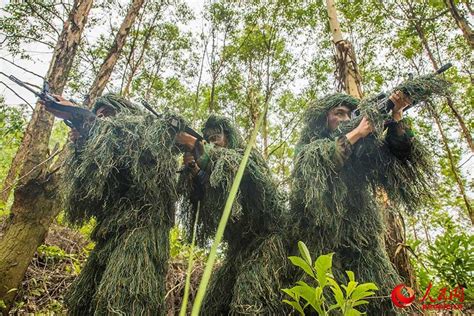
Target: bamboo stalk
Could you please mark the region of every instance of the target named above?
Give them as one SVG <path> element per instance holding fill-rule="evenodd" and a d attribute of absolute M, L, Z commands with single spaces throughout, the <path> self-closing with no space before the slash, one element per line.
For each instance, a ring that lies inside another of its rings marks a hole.
<path fill-rule="evenodd" d="M 196 217 L 193 228 L 193 232 L 192 241 L 190 246 L 187 271 L 186 276 L 185 286 L 183 299 L 180 311 L 180 316 L 186 316 L 187 306 L 189 296 L 191 280 L 192 270 L 194 262 L 194 249 L 196 236 L 197 226 L 199 214 L 200 203 L 198 201 L 198 209 L 196 215 Z"/>

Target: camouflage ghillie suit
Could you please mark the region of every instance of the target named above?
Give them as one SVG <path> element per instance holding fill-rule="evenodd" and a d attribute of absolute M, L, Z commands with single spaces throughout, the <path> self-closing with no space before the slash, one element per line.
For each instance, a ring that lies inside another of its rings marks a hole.
<path fill-rule="evenodd" d="M 379 101 L 371 100 L 359 101 L 348 95 L 338 93 L 328 96 L 310 105 L 305 114 L 305 123 L 297 149 L 293 178 L 293 185 L 290 199 L 294 229 L 298 239 L 304 241 L 310 250 L 317 255 L 334 252 L 333 263 L 333 270 L 337 280 L 346 284 L 345 270 L 354 271 L 357 282 L 374 282 L 380 289 L 377 295 L 389 295 L 394 286 L 401 281 L 390 261 L 386 252 L 383 239 L 384 228 L 383 221 L 383 211 L 377 203 L 375 195 L 378 188 L 382 188 L 392 202 L 408 211 L 413 211 L 430 197 L 430 178 L 433 174 L 430 162 L 424 149 L 405 126 L 405 134 L 397 135 L 396 128 L 407 123 L 390 121 L 384 134 L 384 125 L 389 117 L 378 112 L 374 104 Z M 342 124 L 334 131 L 330 131 L 327 124 L 327 115 L 330 110 L 341 105 L 353 110 L 358 106 L 365 117 L 366 115 L 374 126 L 374 132 L 351 146 L 345 135 L 359 124 L 353 120 Z M 412 100 L 419 101 L 435 93 L 440 94 L 445 93 L 446 85 L 444 81 L 430 78 L 414 82 L 408 86 Z M 379 315 L 391 309 L 390 299 L 371 300 L 368 310 L 370 314 Z"/>
<path fill-rule="evenodd" d="M 281 303 L 282 295 L 280 290 L 287 266 L 287 261 L 283 236 L 285 211 L 284 200 L 278 190 L 267 165 L 261 156 L 253 150 L 240 185 L 238 196 L 233 206 L 232 213 L 224 233 L 224 239 L 227 245 L 224 262 L 217 268 L 216 273 L 212 276 L 203 307 L 203 315 L 252 314 L 284 314 L 286 307 Z M 197 231 L 197 240 L 200 245 L 206 246 L 215 235 L 229 191 L 244 153 L 244 143 L 238 132 L 226 118 L 211 116 L 207 121 L 203 129 L 203 136 L 207 141 L 210 134 L 223 132 L 227 140 L 226 148 L 206 144 L 204 154 L 199 160 L 199 164 L 205 172 L 200 184 L 185 175 L 182 181 L 190 181 L 182 187 L 191 188 L 183 214 L 187 228 L 191 231 L 195 220 L 198 199 L 200 201 Z M 192 196 L 198 193 L 198 198 Z"/>
<path fill-rule="evenodd" d="M 177 198 L 176 188 L 177 150 L 174 144 L 174 132 L 165 121 L 142 112 L 127 101 L 113 95 L 107 95 L 96 102 L 95 110 L 104 104 L 114 108 L 116 116 L 96 120 L 87 138 L 76 144 L 66 164 L 63 182 L 66 215 L 68 220 L 74 224 L 81 225 L 93 217 L 97 221 L 90 238 L 96 243 L 85 265 L 66 296 L 66 301 L 70 315 L 99 315 L 116 313 L 127 315 L 157 315 L 166 313 L 164 301 L 167 264 L 169 253 L 169 230 L 174 224 L 175 203 Z"/>

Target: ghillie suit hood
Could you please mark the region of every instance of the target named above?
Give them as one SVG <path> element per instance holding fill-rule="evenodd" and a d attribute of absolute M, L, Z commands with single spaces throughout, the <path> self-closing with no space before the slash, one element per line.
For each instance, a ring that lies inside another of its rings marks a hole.
<path fill-rule="evenodd" d="M 209 136 L 214 135 L 212 134 L 223 132 L 227 139 L 227 148 L 231 149 L 244 148 L 243 139 L 238 130 L 234 126 L 228 118 L 221 116 L 211 115 L 205 123 L 202 129 L 203 136 L 206 141 L 209 141 Z"/>
<path fill-rule="evenodd" d="M 259 153 L 253 149 L 244 173 L 237 197 L 224 233 L 224 239 L 227 245 L 225 260 L 211 281 L 202 312 L 207 315 L 230 314 L 244 312 L 251 314 L 259 312 L 266 314 L 281 314 L 287 309 L 281 302 L 282 275 L 286 271 L 287 261 L 283 236 L 285 220 L 285 200 L 273 179 L 269 168 Z M 210 116 L 202 130 L 204 139 L 217 132 L 224 132 L 227 139 L 227 148 L 222 148 L 209 144 L 205 146 L 206 166 L 200 166 L 206 171 L 205 194 L 200 202 L 197 235 L 197 243 L 203 246 L 208 245 L 210 239 L 214 237 L 231 187 L 244 153 L 244 143 L 238 131 L 226 117 Z M 191 233 L 198 206 L 189 203 L 189 195 L 193 193 L 192 184 L 182 175 L 183 187 L 192 190 L 184 195 L 182 216 L 186 229 Z"/>
<path fill-rule="evenodd" d="M 359 100 L 349 95 L 342 93 L 337 93 L 325 97 L 316 102 L 310 102 L 310 103 L 304 115 L 304 126 L 299 144 L 306 144 L 310 142 L 314 139 L 329 137 L 331 133 L 328 126 L 327 119 L 327 115 L 329 111 L 339 106 L 346 106 L 353 112 L 358 106 L 360 102 Z"/>
<path fill-rule="evenodd" d="M 293 184 L 290 201 L 296 224 L 298 225 L 301 239 L 318 255 L 335 251 L 334 262 L 335 276 L 344 281 L 345 270 L 353 270 L 359 282 L 375 282 L 381 290 L 381 295 L 387 295 L 400 280 L 389 260 L 383 245 L 383 216 L 375 198 L 376 191 L 381 188 L 386 192 L 390 201 L 412 213 L 429 199 L 434 177 L 431 161 L 424 146 L 406 133 L 402 136 L 396 135 L 395 123 L 389 124 L 388 129 L 384 132 L 384 123 L 390 118 L 376 110 L 376 98 L 359 101 L 358 107 L 362 113 L 360 118 L 343 123 L 333 132 L 328 131 L 326 118 L 330 109 L 340 105 L 349 105 L 352 109 L 358 100 L 346 95 L 336 94 L 324 98 L 310 105 L 305 114 L 305 123 L 299 143 L 293 175 Z M 430 75 L 409 81 L 393 90 L 409 91 L 412 101 L 425 100 L 434 95 L 446 95 L 448 84 L 443 80 Z M 352 146 L 342 137 L 358 125 L 363 116 L 367 116 L 374 126 L 374 132 Z M 338 142 L 350 147 L 349 154 L 344 163 L 340 163 L 340 146 Z"/>
<path fill-rule="evenodd" d="M 113 108 L 117 112 L 127 112 L 130 114 L 140 114 L 140 109 L 135 104 L 117 94 L 112 93 L 108 93 L 98 98 L 94 104 L 92 111 L 96 113 L 99 108 L 106 106 Z"/>
<path fill-rule="evenodd" d="M 70 314 L 75 315 L 106 314 L 116 312 L 127 314 L 165 314 L 164 296 L 169 244 L 168 238 L 169 230 L 174 223 L 175 203 L 177 199 L 176 183 L 177 157 L 179 152 L 174 143 L 175 131 L 167 124 L 167 118 L 157 118 L 142 112 L 137 108 L 120 107 L 128 102 L 107 96 L 98 100 L 100 102 L 113 100 L 120 110 L 114 116 L 96 120 L 87 139 L 79 152 L 71 153 L 66 163 L 62 183 L 66 216 L 70 223 L 80 226 L 94 217 L 97 223 L 90 237 L 96 244 L 85 266 L 68 293 L 66 300 Z"/>

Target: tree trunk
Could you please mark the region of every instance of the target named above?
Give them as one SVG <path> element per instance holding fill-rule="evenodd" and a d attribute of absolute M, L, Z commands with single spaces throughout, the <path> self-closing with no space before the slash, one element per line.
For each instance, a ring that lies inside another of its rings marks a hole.
<path fill-rule="evenodd" d="M 5 301 L 7 309 L 2 311 L 5 313 L 17 293 L 9 290 L 19 288 L 25 272 L 37 248 L 43 241 L 51 222 L 57 214 L 58 208 L 53 199 L 55 188 L 53 189 L 50 182 L 54 175 L 48 172 L 48 164 L 44 163 L 48 158 L 48 144 L 54 120 L 53 116 L 44 110 L 42 106 L 37 104 L 31 120 L 28 125 L 23 140 L 27 144 L 24 162 L 21 168 L 18 184 L 15 190 L 15 198 L 3 237 L 0 241 L 0 299 Z M 46 78 L 53 93 L 61 94 L 66 84 L 88 15 L 92 5 L 92 0 L 76 0 L 71 11 L 56 45 Z"/>
<path fill-rule="evenodd" d="M 142 45 L 138 59 L 136 62 L 131 64 L 130 68 L 130 72 L 127 78 L 126 84 L 124 90 L 123 88 L 122 94 L 125 98 L 129 95 L 130 91 L 130 87 L 134 77 L 139 69 L 143 62 L 144 57 L 149 45 L 148 43 L 157 25 L 155 22 L 159 15 L 157 12 L 154 16 L 145 33 L 145 37 Z M 134 50 L 130 52 L 134 55 Z M 125 72 L 124 75 L 125 77 Z"/>
<path fill-rule="evenodd" d="M 393 210 L 385 213 L 385 223 L 395 223 L 388 226 L 385 236 L 385 244 L 390 260 L 395 266 L 399 274 L 403 279 L 405 284 L 413 288 L 416 288 L 416 279 L 415 274 L 407 253 L 405 241 L 406 239 L 404 234 L 405 228 L 401 214 L 397 214 Z"/>
<path fill-rule="evenodd" d="M 0 242 L 0 300 L 4 300 L 7 308 L 2 311 L 5 315 L 8 312 L 20 286 L 29 265 L 39 245 L 43 243 L 51 223 L 60 211 L 60 207 L 54 198 L 57 188 L 57 175 L 49 174 L 47 176 L 31 179 L 15 190 L 15 200 L 12 206 L 12 211 L 4 234 Z"/>
<path fill-rule="evenodd" d="M 337 11 L 333 0 L 326 1 L 330 27 L 336 51 L 336 77 L 339 83 L 339 87 L 355 98 L 361 99 L 363 96 L 361 85 L 362 80 L 357 67 L 356 58 L 352 45 L 349 41 L 344 40 L 342 34 L 337 17 Z M 396 216 L 391 209 L 392 207 L 385 191 L 379 188 L 377 191 L 377 198 L 383 203 L 385 211 L 385 224 L 387 228 L 384 238 L 386 250 L 391 261 L 394 265 L 399 275 L 403 277 L 409 284 L 414 284 L 415 278 L 413 268 L 410 263 L 407 250 L 403 247 L 404 243 L 404 229 L 402 225 L 403 219 L 402 215 Z"/>
<path fill-rule="evenodd" d="M 357 67 L 355 55 L 352 44 L 348 41 L 344 40 L 342 34 L 337 17 L 337 13 L 334 1 L 332 0 L 328 0 L 326 1 L 330 27 L 336 52 L 335 56 L 336 66 L 336 76 L 338 80 L 340 89 L 345 91 L 349 94 L 359 99 L 361 99 L 363 95 L 361 87 L 361 78 Z"/>
<path fill-rule="evenodd" d="M 216 81 L 217 79 L 213 77 L 212 81 L 211 82 L 211 88 L 209 102 L 209 113 L 211 114 L 215 112 L 217 107 L 215 104 L 215 91 Z"/>
<path fill-rule="evenodd" d="M 89 109 L 93 105 L 97 97 L 101 95 L 109 79 L 121 53 L 127 37 L 132 26 L 145 0 L 133 0 L 133 1 L 117 33 L 112 46 L 109 51 L 104 61 L 101 66 L 88 94 L 84 103 Z"/>
<path fill-rule="evenodd" d="M 474 33 L 465 17 L 461 15 L 456 6 L 453 0 L 444 0 L 445 5 L 446 5 L 455 21 L 458 26 L 461 30 L 463 34 L 464 37 L 471 48 L 474 49 Z"/>
<path fill-rule="evenodd" d="M 134 76 L 135 78 L 136 73 L 141 65 L 143 61 L 144 54 L 146 49 L 146 44 L 145 42 L 144 46 L 141 51 L 140 54 L 138 61 L 132 65 L 131 66 L 130 73 L 128 74 L 125 86 L 121 93 L 124 98 L 128 97 L 130 93 L 130 89 Z"/>
<path fill-rule="evenodd" d="M 19 170 L 25 158 L 27 148 L 29 144 L 27 144 L 27 140 L 24 136 L 23 139 L 15 155 L 11 164 L 7 175 L 3 183 L 0 195 L 0 204 L 6 204 L 9 198 L 11 192 L 14 187 L 16 178 L 17 178 Z"/>

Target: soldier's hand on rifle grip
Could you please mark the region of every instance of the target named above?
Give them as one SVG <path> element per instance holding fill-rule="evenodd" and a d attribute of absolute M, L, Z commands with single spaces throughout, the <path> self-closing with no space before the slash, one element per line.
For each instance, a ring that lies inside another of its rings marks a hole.
<path fill-rule="evenodd" d="M 186 167 L 190 169 L 193 175 L 196 175 L 199 171 L 200 169 L 197 163 L 193 154 L 189 152 L 185 152 L 183 158 L 183 162 Z"/>
<path fill-rule="evenodd" d="M 392 110 L 392 117 L 395 121 L 399 121 L 402 119 L 403 115 L 403 110 L 412 103 L 412 102 L 409 96 L 405 95 L 402 91 L 396 91 L 396 92 L 392 94 L 389 98 L 394 104 L 394 108 Z"/>
<path fill-rule="evenodd" d="M 368 119 L 367 117 L 363 117 L 361 121 L 357 127 L 346 135 L 347 140 L 351 143 L 351 145 L 355 144 L 357 141 L 365 137 L 371 133 L 373 132 L 373 127 L 371 123 Z"/>

